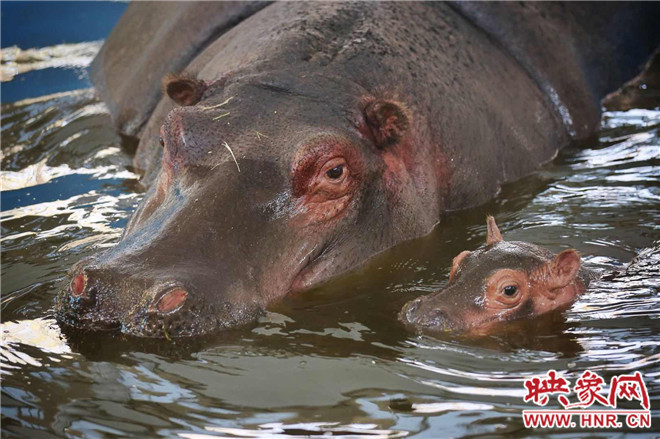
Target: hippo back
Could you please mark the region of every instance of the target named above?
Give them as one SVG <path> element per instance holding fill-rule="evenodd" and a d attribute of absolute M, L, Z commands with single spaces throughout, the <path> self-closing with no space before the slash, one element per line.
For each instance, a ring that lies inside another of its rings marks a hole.
<path fill-rule="evenodd" d="M 130 4 L 92 63 L 90 75 L 91 80 L 105 102 L 119 131 L 127 135 L 136 136 L 150 116 L 160 98 L 161 80 L 168 73 L 184 70 L 193 58 L 211 42 L 240 22 L 269 4 L 264 1 L 246 2 L 134 2 Z"/>

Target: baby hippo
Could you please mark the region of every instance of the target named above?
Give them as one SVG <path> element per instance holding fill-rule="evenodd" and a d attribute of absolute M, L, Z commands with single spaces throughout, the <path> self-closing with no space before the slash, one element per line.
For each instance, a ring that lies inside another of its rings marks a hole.
<path fill-rule="evenodd" d="M 450 331 L 465 331 L 483 333 L 500 322 L 537 316 L 553 310 L 566 307 L 585 291 L 594 274 L 582 266 L 578 253 L 571 248 L 556 255 L 544 248 L 529 243 L 503 240 L 493 217 L 489 216 L 487 220 L 487 239 L 486 246 L 475 251 L 464 251 L 454 258 L 447 287 L 443 290 L 433 294 L 415 299 L 404 306 L 399 317 L 408 328 L 427 333 Z"/>

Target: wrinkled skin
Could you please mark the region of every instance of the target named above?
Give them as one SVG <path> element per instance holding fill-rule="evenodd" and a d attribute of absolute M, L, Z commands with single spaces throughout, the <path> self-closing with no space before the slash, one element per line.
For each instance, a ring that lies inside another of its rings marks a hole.
<path fill-rule="evenodd" d="M 399 316 L 400 320 L 410 329 L 419 332 L 434 334 L 450 331 L 462 331 L 478 334 L 486 333 L 504 322 L 518 319 L 531 318 L 568 307 L 584 291 L 595 276 L 593 272 L 581 266 L 580 257 L 574 250 L 566 250 L 557 255 L 544 248 L 529 243 L 503 240 L 493 218 L 489 216 L 487 245 L 473 252 L 465 251 L 454 258 L 447 288 L 437 293 L 415 299 L 404 306 Z"/>
<path fill-rule="evenodd" d="M 592 47 L 574 46 L 564 69 L 540 77 L 534 74 L 545 67 L 520 57 L 520 51 L 508 49 L 473 23 L 470 12 L 445 3 L 278 3 L 266 7 L 213 41 L 187 66 L 185 75 L 168 77 L 164 85 L 166 95 L 154 109 L 115 102 L 109 108 L 118 125 L 141 136 L 134 164 L 145 172 L 143 183 L 149 189 L 116 247 L 79 262 L 70 272 L 69 282 L 58 297 L 56 310 L 58 321 L 80 329 L 118 329 L 126 334 L 155 337 L 196 335 L 253 321 L 265 307 L 288 294 L 304 291 L 353 268 L 394 244 L 429 233 L 444 211 L 478 204 L 495 195 L 502 183 L 523 176 L 554 157 L 559 147 L 577 134 L 590 132 L 598 122 L 600 94 L 613 89 L 619 73 L 608 76 L 609 90 L 587 89 L 592 71 L 582 71 L 579 61 Z M 96 82 L 103 78 L 106 100 L 153 96 L 153 84 L 134 87 L 129 82 L 116 94 L 110 87 L 122 81 L 115 68 L 118 51 L 104 50 L 95 64 Z M 545 27 L 540 35 L 529 35 L 532 41 L 544 41 L 545 33 L 566 33 L 562 46 L 572 47 L 581 36 L 579 19 L 568 23 L 561 14 L 536 14 Z M 144 56 L 161 56 L 165 65 L 181 65 L 177 50 L 169 54 L 166 47 Z M 108 40 L 116 47 L 130 46 L 131 38 L 118 40 L 114 31 Z M 576 106 L 570 98 L 578 89 L 590 97 Z M 627 33 L 630 25 L 605 20 L 606 24 Z M 636 60 L 621 61 L 622 70 L 631 69 Z M 546 85 L 562 83 L 551 97 Z M 565 51 L 547 53 L 562 62 Z M 186 40 L 202 45 L 198 36 L 185 35 Z M 655 42 L 636 41 L 642 51 Z M 616 17 L 614 7 L 604 9 L 608 18 Z M 135 30 L 119 27 L 124 37 Z M 176 21 L 167 21 L 166 29 L 176 28 Z M 140 70 L 153 64 L 141 60 Z"/>

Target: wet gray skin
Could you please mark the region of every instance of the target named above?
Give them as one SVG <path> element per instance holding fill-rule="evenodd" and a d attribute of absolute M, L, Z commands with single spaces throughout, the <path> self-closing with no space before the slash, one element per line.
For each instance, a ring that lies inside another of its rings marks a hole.
<path fill-rule="evenodd" d="M 552 311 L 564 309 L 585 291 L 591 281 L 597 277 L 596 273 L 580 264 L 579 256 L 571 249 L 557 255 L 542 247 L 524 242 L 502 240 L 493 219 L 488 217 L 489 237 L 486 246 L 471 252 L 463 252 L 455 258 L 447 287 L 439 292 L 412 300 L 405 305 L 399 315 L 400 320 L 411 330 L 430 334 L 451 331 L 466 331 L 474 333 L 485 333 L 496 327 L 500 323 L 517 319 L 532 318 Z M 557 274 L 566 278 L 557 282 Z"/>
<path fill-rule="evenodd" d="M 269 302 L 287 292 L 302 290 L 334 273 L 347 270 L 368 254 L 390 245 L 411 233 L 419 233 L 414 223 L 386 234 L 383 228 L 399 210 L 387 204 L 384 189 L 372 175 L 382 173 L 383 163 L 357 132 L 346 129 L 352 121 L 344 100 L 354 101 L 357 91 L 336 89 L 331 102 L 299 97 L 306 91 L 299 83 L 296 97 L 273 84 L 272 74 L 268 81 L 258 76 L 209 91 L 200 106 L 180 107 L 171 112 L 161 130 L 165 153 L 160 174 L 128 225 L 118 246 L 82 261 L 71 270 L 68 287 L 60 294 L 56 310 L 60 320 L 72 326 L 93 329 L 118 329 L 125 333 L 157 337 L 196 335 L 253 321 Z M 343 170 L 352 191 L 321 203 L 304 203 L 306 182 L 318 173 L 317 162 L 309 163 L 309 157 L 327 159 L 340 150 L 351 167 Z M 225 110 L 240 112 L 241 118 L 229 124 L 222 120 L 208 124 Z M 273 125 L 288 121 L 290 132 L 278 132 Z M 324 114 L 323 129 L 314 126 L 320 112 Z M 293 146 L 283 156 L 280 144 Z M 228 101 L 219 109 L 205 109 Z M 350 203 L 348 209 L 340 210 L 344 203 Z M 259 108 L 250 102 L 264 102 Z M 299 172 L 291 177 L 292 169 Z"/>
<path fill-rule="evenodd" d="M 186 74 L 166 80 L 164 96 L 148 118 L 146 108 L 107 102 L 118 126 L 133 126 L 141 137 L 134 164 L 145 173 L 142 183 L 149 189 L 117 246 L 75 264 L 56 303 L 57 320 L 79 329 L 115 329 L 127 334 L 152 337 L 190 336 L 251 322 L 267 307 L 283 297 L 312 288 L 358 266 L 396 244 L 428 234 L 445 212 L 477 205 L 495 196 L 503 183 L 523 177 L 554 156 L 570 139 L 587 135 L 599 124 L 600 98 L 620 84 L 658 37 L 656 32 L 636 32 L 636 55 L 616 63 L 622 68 L 602 78 L 602 69 L 594 67 L 583 73 L 581 61 L 632 53 L 609 46 L 609 36 L 596 46 L 585 37 L 595 32 L 581 9 L 534 15 L 547 26 L 528 27 L 512 40 L 483 31 L 470 10 L 443 3 L 309 3 L 270 4 L 210 44 L 186 67 Z M 134 99 L 144 95 L 141 85 L 110 75 L 123 46 L 129 45 L 135 28 L 127 26 L 118 44 L 103 51 L 96 72 L 108 79 L 106 91 L 118 86 Z M 552 69 L 530 54 L 547 45 L 545 32 L 563 36 L 547 52 L 562 63 L 562 69 Z M 168 53 L 157 51 L 141 62 L 157 63 Z M 636 8 L 627 20 L 644 20 L 649 16 Z M 618 16 L 614 7 L 603 12 L 605 23 Z M 616 28 L 633 29 L 623 20 L 616 20 Z M 576 16 L 565 28 L 564 13 Z M 519 19 L 527 12 L 513 6 Z M 506 28 L 519 29 L 512 21 Z"/>

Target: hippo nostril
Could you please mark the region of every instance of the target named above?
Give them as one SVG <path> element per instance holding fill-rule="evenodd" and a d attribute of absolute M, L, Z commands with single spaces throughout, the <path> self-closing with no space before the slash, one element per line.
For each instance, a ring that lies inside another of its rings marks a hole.
<path fill-rule="evenodd" d="M 442 328 L 446 327 L 448 323 L 449 319 L 449 315 L 445 310 L 436 308 L 428 312 L 429 313 L 425 316 L 425 320 L 424 324 L 427 326 Z"/>
<path fill-rule="evenodd" d="M 412 313 L 414 313 L 418 308 L 421 303 L 421 299 L 417 298 L 419 299 L 416 299 L 407 306 L 407 312 Z"/>
<path fill-rule="evenodd" d="M 153 310 L 160 314 L 169 314 L 179 309 L 183 304 L 187 298 L 188 294 L 183 288 L 177 287 L 163 295 L 158 300 L 152 307 Z"/>
<path fill-rule="evenodd" d="M 404 307 L 401 314 L 404 319 L 405 320 L 410 323 L 414 323 L 418 317 L 416 313 L 422 301 L 420 297 L 407 303 Z"/>
<path fill-rule="evenodd" d="M 84 296 L 87 283 L 87 278 L 85 274 L 81 273 L 74 277 L 70 284 L 71 295 L 76 298 Z"/>

